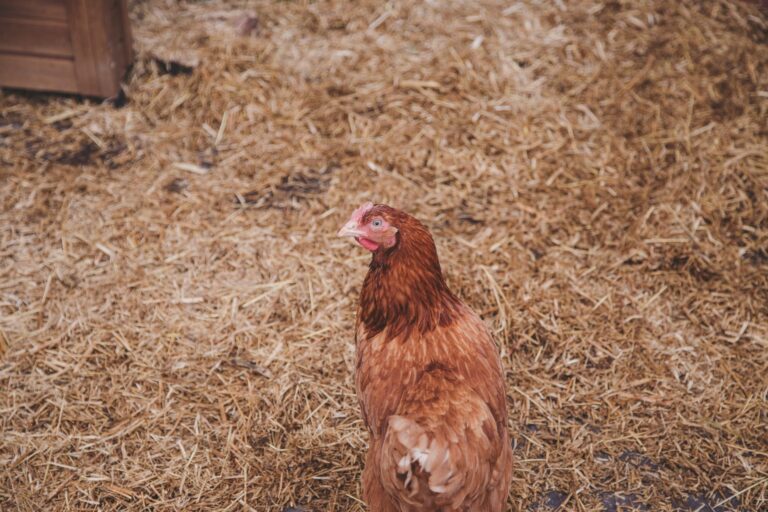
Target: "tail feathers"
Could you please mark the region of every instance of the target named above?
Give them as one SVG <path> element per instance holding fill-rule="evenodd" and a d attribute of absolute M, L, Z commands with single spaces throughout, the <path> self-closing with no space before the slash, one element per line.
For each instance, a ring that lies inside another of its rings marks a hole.
<path fill-rule="evenodd" d="M 437 437 L 430 437 L 427 431 L 413 420 L 400 416 L 391 416 L 389 423 L 390 433 L 397 442 L 399 450 L 402 454 L 397 461 L 397 476 L 404 479 L 403 485 L 415 495 L 419 492 L 420 475 L 428 476 L 426 482 L 429 490 L 435 493 L 452 493 L 457 485 L 457 479 L 452 479 L 455 473 L 452 465 L 450 443 Z"/>
<path fill-rule="evenodd" d="M 428 510 L 443 509 L 481 511 L 490 490 L 499 485 L 498 460 L 502 455 L 504 447 L 489 410 L 480 402 L 475 402 L 471 414 L 463 415 L 450 414 L 437 418 L 414 417 L 397 415 L 389 417 L 388 429 L 381 445 L 380 459 L 382 483 L 387 492 L 414 508 Z"/>

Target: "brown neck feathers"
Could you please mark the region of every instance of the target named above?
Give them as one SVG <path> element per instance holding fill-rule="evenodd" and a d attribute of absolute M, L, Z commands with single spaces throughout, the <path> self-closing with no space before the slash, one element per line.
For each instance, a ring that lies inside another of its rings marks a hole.
<path fill-rule="evenodd" d="M 370 337 L 386 330 L 387 338 L 392 339 L 399 336 L 405 341 L 413 331 L 423 334 L 430 331 L 439 325 L 444 326 L 451 323 L 459 302 L 444 281 L 434 242 L 426 227 L 409 216 L 398 228 L 398 241 L 393 248 L 374 253 L 361 293 L 360 304 L 360 319 Z"/>

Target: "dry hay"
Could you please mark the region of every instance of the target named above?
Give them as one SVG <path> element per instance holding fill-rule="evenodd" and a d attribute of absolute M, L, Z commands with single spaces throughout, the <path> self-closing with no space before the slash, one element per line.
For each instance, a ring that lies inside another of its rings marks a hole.
<path fill-rule="evenodd" d="M 354 306 L 368 256 L 333 234 L 354 206 L 369 198 L 411 210 L 433 228 L 449 282 L 491 325 L 504 352 L 517 464 L 509 510 L 690 510 L 767 510 L 768 493 L 768 18 L 757 4 L 731 1 L 485 2 L 169 2 L 133 2 L 130 8 L 139 58 L 126 87 L 127 105 L 100 104 L 67 97 L 4 91 L 0 99 L 0 510 L 280 510 L 291 505 L 313 510 L 361 510 L 359 476 L 366 443 L 352 387 Z"/>

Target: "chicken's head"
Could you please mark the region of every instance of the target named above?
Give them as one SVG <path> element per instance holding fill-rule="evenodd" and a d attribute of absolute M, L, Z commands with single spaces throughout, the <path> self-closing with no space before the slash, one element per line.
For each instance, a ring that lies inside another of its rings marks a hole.
<path fill-rule="evenodd" d="M 346 224 L 338 231 L 338 236 L 347 236 L 352 237 L 363 247 L 371 252 L 375 252 L 381 249 L 388 249 L 396 245 L 398 229 L 392 225 L 392 220 L 389 214 L 389 208 L 382 205 L 375 205 L 369 202 L 356 209 Z"/>

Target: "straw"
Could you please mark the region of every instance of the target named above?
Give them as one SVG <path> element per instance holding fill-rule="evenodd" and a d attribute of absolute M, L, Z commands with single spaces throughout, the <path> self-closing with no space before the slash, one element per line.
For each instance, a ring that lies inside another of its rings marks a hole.
<path fill-rule="evenodd" d="M 0 100 L 0 510 L 362 510 L 360 477 L 367 440 L 354 392 L 353 324 L 357 297 L 369 258 L 364 250 L 334 236 L 352 210 L 369 199 L 411 211 L 432 229 L 449 284 L 490 325 L 504 356 L 516 466 L 508 510 L 707 510 L 768 510 L 768 56 L 766 11 L 754 2 L 644 0 L 635 2 L 228 2 L 131 2 L 130 11 L 137 55 L 122 107 L 65 96 L 3 90 Z M 243 18 L 258 29 L 242 31 Z"/>

